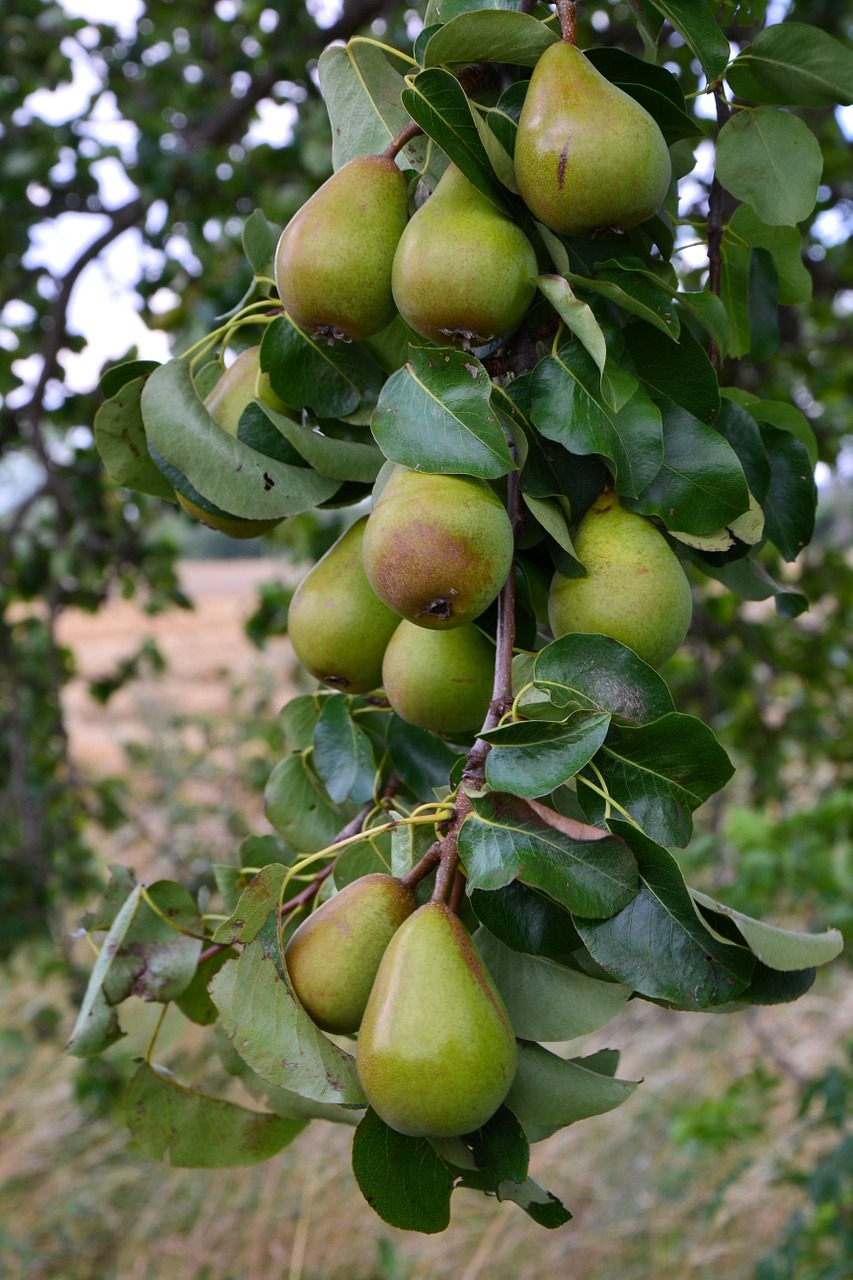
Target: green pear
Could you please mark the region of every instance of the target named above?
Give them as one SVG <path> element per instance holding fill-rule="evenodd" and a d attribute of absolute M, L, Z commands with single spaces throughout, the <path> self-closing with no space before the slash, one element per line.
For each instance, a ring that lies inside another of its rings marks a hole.
<path fill-rule="evenodd" d="M 275 256 L 275 277 L 282 304 L 296 325 L 310 332 L 351 339 L 362 339 L 380 332 L 396 315 L 391 288 L 391 270 L 395 251 L 408 217 L 407 181 L 393 159 L 369 154 L 351 160 L 330 177 L 293 216 L 280 237 Z"/>
<path fill-rule="evenodd" d="M 417 906 L 414 893 L 397 878 L 383 873 L 367 874 L 348 884 L 309 916 L 291 936 L 285 948 L 286 967 L 296 994 L 313 1021 L 323 1030 L 337 1034 L 350 1034 L 358 1030 L 382 956 L 394 933 Z"/>
<path fill-rule="evenodd" d="M 473 1132 L 486 1123 L 504 1100 L 516 1072 L 516 1044 L 506 1011 L 465 927 L 443 902 L 430 901 L 412 914 L 397 930 L 383 955 L 361 1024 L 356 1054 L 358 1076 L 370 1105 L 386 1124 L 401 1133 L 415 1136 L 450 1137 Z"/>
<path fill-rule="evenodd" d="M 288 633 L 296 656 L 312 675 L 336 689 L 350 693 L 366 693 L 380 686 L 382 679 L 382 661 L 386 646 L 400 621 L 399 616 L 378 598 L 367 580 L 362 561 L 362 546 L 368 519 L 365 515 L 348 529 L 313 567 L 299 585 L 291 601 L 288 617 Z"/>
<path fill-rule="evenodd" d="M 614 492 L 603 492 L 583 518 L 574 541 L 575 551 L 588 576 L 570 579 L 557 572 L 553 578 L 549 599 L 549 619 L 555 637 L 578 632 L 598 633 L 610 636 L 633 649 L 647 664 L 657 667 L 674 654 L 686 636 L 692 614 L 691 589 L 680 562 L 659 530 L 645 517 L 623 510 Z"/>
<path fill-rule="evenodd" d="M 419 334 L 441 345 L 458 344 L 470 349 L 483 346 L 516 330 L 536 293 L 533 278 L 538 270 L 534 250 L 518 225 L 500 211 L 452 164 L 445 172 L 429 199 L 415 212 L 402 235 L 394 258 L 392 282 L 394 299 L 406 323 Z"/>
<path fill-rule="evenodd" d="M 240 419 L 245 408 L 256 395 L 261 374 L 259 362 L 260 347 L 256 345 L 242 351 L 224 371 L 203 402 L 217 425 L 236 437 Z M 206 525 L 235 539 L 249 539 L 268 532 L 282 522 L 280 518 L 255 520 L 231 515 L 206 500 L 204 506 L 176 491 L 177 500 L 187 513 Z"/>
<path fill-rule="evenodd" d="M 650 217 L 660 207 L 671 182 L 671 161 L 663 135 L 653 117 L 634 99 L 607 80 L 573 44 L 563 41 L 549 47 L 536 64 L 519 119 L 515 147 L 515 173 L 521 196 L 535 217 L 555 231 L 572 236 L 581 236 L 600 229 L 629 229 Z"/>
<path fill-rule="evenodd" d="M 406 619 L 426 628 L 445 629 L 460 626 L 479 616 L 496 597 L 510 571 L 513 554 L 513 528 L 499 497 L 484 481 L 470 477 L 422 473 L 395 466 L 368 519 L 363 548 L 365 573 L 375 593 L 391 608 Z"/>
<path fill-rule="evenodd" d="M 495 646 L 474 624 L 466 624 L 451 630 L 435 631 L 402 621 L 390 639 L 383 658 L 382 685 L 393 710 L 408 723 L 435 732 L 449 734 L 473 731 L 481 727 L 490 703 L 494 678 Z"/>

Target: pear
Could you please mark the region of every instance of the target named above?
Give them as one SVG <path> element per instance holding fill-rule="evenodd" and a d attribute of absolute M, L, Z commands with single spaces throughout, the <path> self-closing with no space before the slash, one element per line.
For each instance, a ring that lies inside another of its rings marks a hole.
<path fill-rule="evenodd" d="M 275 254 L 275 277 L 282 305 L 296 325 L 310 332 L 359 340 L 378 333 L 396 316 L 391 289 L 391 271 L 394 254 L 408 217 L 407 181 L 393 159 L 379 154 L 354 158 L 332 175 L 297 212 L 282 232 Z"/>
<path fill-rule="evenodd" d="M 516 330 L 535 294 L 534 277 L 538 270 L 534 250 L 518 225 L 500 211 L 452 164 L 444 173 L 430 198 L 415 212 L 402 235 L 394 258 L 392 281 L 394 299 L 403 318 L 414 331 L 440 345 L 459 344 L 467 348 L 481 347 Z"/>
<path fill-rule="evenodd" d="M 291 601 L 288 617 L 288 633 L 296 656 L 312 675 L 336 689 L 350 693 L 366 693 L 378 687 L 382 679 L 382 661 L 386 646 L 400 621 L 399 616 L 378 598 L 367 581 L 362 562 L 362 546 L 368 519 L 365 515 L 348 529 L 313 567 L 299 585 Z"/>
<path fill-rule="evenodd" d="M 602 76 L 575 45 L 564 41 L 550 46 L 536 63 L 518 122 L 515 150 L 515 173 L 521 196 L 535 217 L 555 231 L 576 237 L 601 229 L 627 230 L 648 218 L 660 207 L 671 181 L 671 162 L 666 143 L 655 120 L 638 102 Z"/>
<path fill-rule="evenodd" d="M 408 723 L 435 732 L 447 734 L 464 733 L 480 729 L 490 703 L 494 678 L 495 646 L 474 624 L 466 624 L 453 630 L 433 631 L 402 621 L 391 638 L 383 659 L 382 684 L 393 710 Z"/>
<path fill-rule="evenodd" d="M 309 916 L 290 937 L 285 949 L 285 962 L 292 984 L 301 1003 L 318 1027 L 333 1034 L 350 1034 L 358 1030 L 382 956 L 395 931 L 416 908 L 415 894 L 397 878 L 383 873 L 367 874 L 348 884 Z"/>
<path fill-rule="evenodd" d="M 375 593 L 391 608 L 406 619 L 426 628 L 445 629 L 463 625 L 480 615 L 496 597 L 511 568 L 513 553 L 513 527 L 499 498 L 486 483 L 476 478 L 422 473 L 395 466 L 368 519 L 363 548 L 365 573 Z"/>
<path fill-rule="evenodd" d="M 614 492 L 603 492 L 581 521 L 573 546 L 588 575 L 582 578 L 567 578 L 558 572 L 553 578 L 549 598 L 549 618 L 555 637 L 576 632 L 600 633 L 611 637 L 632 648 L 647 664 L 657 667 L 674 654 L 686 636 L 692 614 L 691 590 L 680 562 L 661 533 L 648 519 L 622 509 Z"/>
<path fill-rule="evenodd" d="M 386 1124 L 401 1133 L 415 1136 L 450 1137 L 473 1132 L 485 1124 L 504 1100 L 516 1072 L 516 1044 L 506 1011 L 465 927 L 443 902 L 430 901 L 412 914 L 397 930 L 382 958 L 361 1024 L 356 1054 L 359 1080 L 371 1106 Z"/>
<path fill-rule="evenodd" d="M 236 436 L 243 411 L 258 392 L 261 375 L 259 360 L 260 347 L 256 345 L 242 351 L 225 370 L 204 401 L 205 406 L 213 419 L 221 428 Z M 177 500 L 187 513 L 208 526 L 235 539 L 249 539 L 268 532 L 282 522 L 280 518 L 256 520 L 231 515 L 206 500 L 205 507 L 177 491 Z M 264 403 L 271 403 L 269 396 L 264 395 Z M 284 406 L 288 413 L 293 412 Z"/>

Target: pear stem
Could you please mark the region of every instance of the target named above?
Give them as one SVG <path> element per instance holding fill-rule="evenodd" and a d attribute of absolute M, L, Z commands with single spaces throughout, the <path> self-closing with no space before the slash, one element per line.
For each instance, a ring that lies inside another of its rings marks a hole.
<path fill-rule="evenodd" d="M 557 0 L 556 7 L 561 26 L 563 41 L 572 45 L 576 44 L 576 5 L 575 0 Z"/>
<path fill-rule="evenodd" d="M 385 159 L 396 160 L 399 153 L 407 143 L 423 133 L 422 127 L 411 120 L 389 144 L 382 154 Z"/>

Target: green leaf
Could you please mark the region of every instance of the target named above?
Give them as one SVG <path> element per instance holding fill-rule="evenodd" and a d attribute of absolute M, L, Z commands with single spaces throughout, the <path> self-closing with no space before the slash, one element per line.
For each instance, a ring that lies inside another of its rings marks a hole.
<path fill-rule="evenodd" d="M 242 892 L 229 918 L 218 925 L 213 936 L 213 941 L 218 944 L 230 944 L 236 942 L 248 943 L 256 937 L 273 911 L 277 911 L 281 901 L 281 891 L 283 882 L 288 873 L 288 867 L 279 861 L 262 867 Z"/>
<path fill-rule="evenodd" d="M 505 1103 L 524 1124 L 541 1125 L 557 1128 L 612 1110 L 630 1097 L 639 1082 L 613 1078 L 585 1068 L 576 1061 L 564 1059 L 537 1044 L 521 1043 L 518 1047 L 518 1066 L 516 1076 Z"/>
<path fill-rule="evenodd" d="M 750 949 L 763 964 L 772 969 L 784 971 L 795 971 L 826 964 L 842 953 L 844 942 L 839 930 L 830 928 L 819 934 L 789 930 L 754 919 L 719 902 L 696 890 L 690 889 L 693 899 L 701 906 L 732 921 L 738 932 Z"/>
<path fill-rule="evenodd" d="M 594 780 L 600 786 L 602 778 L 612 799 L 622 806 L 652 839 L 684 847 L 688 842 L 693 831 L 692 813 L 732 777 L 734 769 L 728 756 L 708 726 L 695 717 L 673 712 L 652 723 L 639 726 L 612 724 L 604 744 L 593 762 L 599 771 Z M 578 793 L 585 812 L 595 820 L 604 814 L 604 800 L 586 786 L 581 786 Z"/>
<path fill-rule="evenodd" d="M 500 889 L 489 891 L 474 889 L 470 895 L 471 904 L 476 915 L 489 932 L 514 951 L 563 959 L 582 945 L 568 913 L 545 895 L 527 887 L 518 881 L 512 881 Z"/>
<path fill-rule="evenodd" d="M 643 382 L 652 394 L 681 407 L 704 423 L 712 424 L 720 408 L 720 391 L 715 371 L 705 350 L 686 326 L 681 331 L 678 342 L 656 331 L 649 324 L 635 323 L 627 326 L 625 332 L 625 346 Z"/>
<path fill-rule="evenodd" d="M 726 78 L 734 92 L 740 97 L 750 101 L 810 107 L 828 107 L 853 103 L 853 51 L 815 25 L 785 20 L 759 31 L 753 41 L 741 52 L 728 69 Z"/>
<path fill-rule="evenodd" d="M 727 387 L 724 393 L 727 401 L 731 401 L 747 410 L 750 420 L 756 423 L 766 423 L 788 432 L 802 443 L 808 454 L 810 462 L 814 467 L 818 459 L 818 447 L 813 428 L 804 414 L 792 404 L 787 402 L 764 400 L 739 388 Z"/>
<path fill-rule="evenodd" d="M 456 1175 L 435 1151 L 427 1139 L 402 1135 L 389 1127 L 369 1108 L 354 1134 L 352 1153 L 353 1172 L 362 1194 L 381 1219 L 395 1228 L 433 1234 L 445 1230 L 450 1220 L 450 1198 Z"/>
<path fill-rule="evenodd" d="M 310 423 L 303 425 L 265 406 L 261 406 L 263 414 L 279 436 L 292 446 L 299 458 L 305 461 L 320 475 L 339 480 L 373 484 L 385 460 L 379 450 L 369 443 L 339 439 L 325 434 Z M 243 439 L 242 423 L 239 437 Z"/>
<path fill-rule="evenodd" d="M 357 806 L 352 804 L 334 805 L 302 755 L 291 755 L 278 763 L 269 775 L 264 794 L 265 813 L 270 823 L 289 845 L 303 853 L 314 852 L 331 844 L 337 833 L 356 812 Z"/>
<path fill-rule="evenodd" d="M 638 58 L 624 50 L 613 47 L 594 47 L 585 51 L 585 56 L 600 73 L 634 99 L 655 119 L 668 145 L 680 139 L 694 137 L 702 131 L 698 121 L 687 113 L 683 90 L 675 76 L 665 68 Z"/>
<path fill-rule="evenodd" d="M 538 18 L 512 10 L 495 8 L 464 13 L 449 20 L 430 37 L 423 54 L 424 66 L 431 67 L 447 64 L 478 62 L 510 63 L 516 65 L 534 67 L 547 47 L 559 40 L 559 34 L 542 23 Z"/>
<path fill-rule="evenodd" d="M 660 412 L 643 389 L 638 389 L 618 411 L 611 409 L 602 397 L 598 370 L 592 358 L 579 342 L 575 341 L 539 362 L 531 376 L 531 418 L 542 434 L 577 454 L 599 454 L 612 461 L 618 493 L 635 497 L 656 476 L 663 458 L 662 428 Z"/>
<path fill-rule="evenodd" d="M 359 802 L 373 798 L 376 767 L 372 744 L 365 732 L 353 721 L 346 698 L 340 696 L 326 701 L 313 735 L 314 766 L 332 801 L 337 804 L 347 799 Z"/>
<path fill-rule="evenodd" d="M 794 226 L 808 217 L 814 207 L 823 166 L 823 159 L 817 139 L 802 120 L 788 112 L 771 107 L 759 107 L 753 111 L 743 110 L 727 121 L 720 132 L 717 144 L 717 176 L 724 187 L 734 196 L 750 205 L 761 220 L 768 224 Z"/>
<path fill-rule="evenodd" d="M 236 952 L 228 947 L 214 952 L 198 964 L 192 979 L 186 988 L 175 1000 L 176 1005 L 187 1019 L 201 1026 L 209 1026 L 217 1021 L 218 1013 L 210 998 L 207 988 L 211 979 L 228 960 L 236 958 Z"/>
<path fill-rule="evenodd" d="M 246 518 L 275 518 L 305 511 L 334 494 L 340 482 L 324 478 L 305 468 L 287 466 L 256 452 L 217 425 L 196 393 L 187 361 L 173 360 L 152 372 L 142 392 L 142 409 L 148 440 L 161 456 L 186 476 L 197 492 L 230 514 Z"/>
<path fill-rule="evenodd" d="M 544 957 L 524 954 L 511 949 L 483 927 L 474 934 L 475 944 L 504 1002 L 513 1029 L 518 1039 L 534 1041 L 568 1041 L 599 1029 L 619 1013 L 632 993 L 631 988 L 622 984 L 596 979 Z"/>
<path fill-rule="evenodd" d="M 474 801 L 475 811 L 465 818 L 459 833 L 459 852 L 466 872 L 468 893 L 475 889 L 498 889 L 516 879 L 533 888 L 539 889 L 572 912 L 598 917 L 610 915 L 631 899 L 637 886 L 634 859 L 625 843 L 538 806 L 499 792 L 492 792 Z"/>
<path fill-rule="evenodd" d="M 596 753 L 606 736 L 611 717 L 605 713 L 581 711 L 575 713 L 563 724 L 532 721 L 509 724 L 481 735 L 492 747 L 486 761 L 486 779 L 493 789 L 506 791 L 516 795 L 535 798 L 549 793 L 574 776 Z"/>
<path fill-rule="evenodd" d="M 605 336 L 596 316 L 588 304 L 574 294 L 568 280 L 556 275 L 541 275 L 534 278 L 540 290 L 557 312 L 566 325 L 580 341 L 595 363 L 600 373 L 599 389 L 604 400 L 611 409 L 619 410 L 639 387 L 637 378 L 619 365 L 609 354 Z"/>
<path fill-rule="evenodd" d="M 276 960 L 277 947 L 270 947 L 257 938 L 245 947 L 239 959 L 225 965 L 210 983 L 210 995 L 218 1010 L 223 1028 L 234 1049 L 259 1076 L 273 1084 L 321 1102 L 363 1104 L 364 1098 L 357 1076 L 354 1059 L 319 1030 L 298 1002 L 285 971 Z"/>
<path fill-rule="evenodd" d="M 650 0 L 650 2 L 671 24 L 679 32 L 701 63 L 709 82 L 715 81 L 724 71 L 729 62 L 730 52 L 728 40 L 716 20 L 715 9 L 704 0 Z"/>
<path fill-rule="evenodd" d="M 722 583 L 731 591 L 746 600 L 764 600 L 774 596 L 777 613 L 782 617 L 793 618 L 798 616 L 809 608 L 809 601 L 802 593 L 786 585 L 776 583 L 760 563 L 747 557 L 730 563 L 720 565 L 703 560 L 699 562 L 704 573 Z"/>
<path fill-rule="evenodd" d="M 595 278 L 568 271 L 567 276 L 572 283 L 601 296 L 630 314 L 635 315 L 674 340 L 678 338 L 681 328 L 677 310 L 674 305 L 672 290 L 663 286 L 650 271 L 631 269 L 636 265 L 630 260 L 609 260 L 597 266 Z M 646 372 L 638 366 L 641 376 Z"/>
<path fill-rule="evenodd" d="M 810 541 L 814 531 L 817 495 L 810 459 L 805 446 L 788 432 L 763 423 L 760 427 L 762 441 L 770 464 L 771 476 L 767 495 L 763 503 L 766 520 L 766 534 L 787 561 L 792 562 Z"/>
<path fill-rule="evenodd" d="M 509 156 L 513 158 L 514 154 L 518 120 L 530 81 L 521 81 L 513 84 L 501 96 L 496 106 L 489 110 L 486 117 L 486 123 Z"/>
<path fill-rule="evenodd" d="M 630 649 L 612 638 L 598 635 L 569 634 L 545 647 L 536 658 L 533 677 L 536 687 L 548 693 L 555 705 L 565 707 L 575 705 L 608 713 L 628 723 L 645 724 L 675 711 L 671 695 L 665 681 Z"/>
<path fill-rule="evenodd" d="M 636 500 L 625 503 L 629 508 L 647 515 L 657 515 L 669 529 L 705 535 L 728 525 L 749 508 L 749 492 L 743 470 L 735 452 L 721 434 L 679 406 L 672 406 L 663 415 L 664 460 L 658 475 Z"/>
<path fill-rule="evenodd" d="M 470 1142 L 478 1172 L 476 1185 L 484 1186 L 497 1193 L 503 1182 L 523 1183 L 527 1176 L 529 1164 L 529 1145 L 518 1119 L 502 1105 L 483 1127 L 471 1135 Z M 462 1185 L 475 1185 L 473 1181 L 463 1181 Z"/>
<path fill-rule="evenodd" d="M 779 349 L 780 333 L 778 302 L 778 277 L 773 257 L 764 249 L 754 249 L 751 257 L 748 282 L 748 308 L 751 338 L 749 352 L 753 363 L 760 363 L 770 358 Z"/>
<path fill-rule="evenodd" d="M 307 1120 L 318 1118 L 353 1127 L 359 1122 L 361 1112 L 344 1105 L 318 1102 L 291 1091 L 274 1086 L 256 1074 L 236 1052 L 222 1029 L 221 1024 L 217 1024 L 214 1032 L 218 1057 L 229 1076 L 239 1079 L 252 1097 L 261 1102 L 267 1110 L 286 1119 Z"/>
<path fill-rule="evenodd" d="M 562 506 L 559 498 L 545 498 L 522 492 L 523 502 L 532 516 L 558 545 L 571 556 L 575 558 L 573 546 L 563 505 L 569 505 L 563 500 Z"/>
<path fill-rule="evenodd" d="M 753 247 L 764 249 L 772 255 L 778 274 L 779 289 L 778 300 L 781 305 L 797 305 L 809 302 L 812 297 L 812 277 L 803 259 L 801 234 L 797 228 L 788 226 L 772 226 L 762 221 L 748 204 L 743 204 L 736 209 L 724 230 L 723 247 L 737 240 Z"/>
<path fill-rule="evenodd" d="M 747 987 L 756 963 L 750 950 L 718 940 L 700 921 L 675 859 L 667 851 L 624 822 L 612 824 L 636 855 L 640 873 L 640 891 L 624 909 L 606 921 L 589 921 L 575 917 L 575 924 L 595 962 L 643 996 L 691 1011 L 727 1004 Z"/>
<path fill-rule="evenodd" d="M 101 377 L 99 387 L 105 399 L 109 399 L 117 395 L 120 390 L 128 383 L 138 378 L 146 376 L 159 366 L 160 362 L 155 360 L 131 360 L 122 362 L 107 369 Z"/>
<path fill-rule="evenodd" d="M 161 498 L 174 499 L 174 489 L 150 457 L 141 410 L 141 394 L 147 380 L 147 374 L 127 381 L 97 410 L 94 420 L 95 441 L 106 470 L 115 483 Z"/>
<path fill-rule="evenodd" d="M 449 71 L 433 67 L 419 73 L 402 95 L 403 104 L 411 117 L 439 146 L 468 179 L 502 212 L 507 212 L 505 192 L 495 178 L 466 94 L 456 78 Z"/>
<path fill-rule="evenodd" d="M 99 1053 L 123 1035 L 114 1006 L 133 994 L 148 1000 L 168 1003 L 186 990 L 193 977 L 202 945 L 203 928 L 195 902 L 183 887 L 171 881 L 161 880 L 149 886 L 136 885 L 116 915 L 101 945 L 67 1048 L 73 1056 L 84 1057 Z"/>
<path fill-rule="evenodd" d="M 288 1145 L 306 1126 L 308 1120 L 297 1120 L 256 1112 L 183 1086 L 143 1062 L 130 1081 L 125 1100 L 125 1116 L 133 1138 L 143 1153 L 151 1159 L 162 1159 L 168 1152 L 173 1168 L 227 1168 L 247 1166 L 267 1160 Z"/>
<path fill-rule="evenodd" d="M 244 222 L 242 234 L 242 243 L 244 252 L 255 275 L 269 274 L 269 269 L 273 261 L 276 248 L 281 232 L 281 228 L 269 222 L 261 209 L 256 207 Z"/>
<path fill-rule="evenodd" d="M 260 362 L 262 370 L 269 373 L 272 389 L 287 404 L 297 408 L 309 408 L 318 418 L 336 418 L 348 416 L 363 403 L 374 404 L 384 380 L 384 373 L 374 356 L 363 346 L 354 342 L 331 342 L 313 337 L 301 329 L 285 313 L 267 326 L 261 343 Z"/>
<path fill-rule="evenodd" d="M 401 100 L 405 84 L 402 75 L 390 64 L 383 51 L 364 41 L 351 41 L 345 45 L 334 43 L 328 45 L 319 56 L 318 69 L 320 83 L 331 126 L 332 160 L 335 171 L 358 156 L 381 153 L 410 121 Z M 423 139 L 416 139 L 404 151 L 410 167 L 422 169 L 425 151 Z"/>
<path fill-rule="evenodd" d="M 573 1216 L 560 1201 L 532 1178 L 528 1178 L 522 1183 L 504 1182 L 499 1189 L 499 1199 L 513 1201 L 535 1222 L 546 1229 L 556 1229 L 570 1221 Z"/>
<path fill-rule="evenodd" d="M 462 351 L 440 348 L 412 348 L 410 361 L 387 380 L 372 418 L 372 433 L 388 459 L 408 467 L 436 473 L 463 474 L 485 478 L 498 478 L 513 469 L 514 463 L 497 415 L 490 402 L 491 381 L 482 363 Z"/>
<path fill-rule="evenodd" d="M 434 798 L 433 789 L 447 787 L 450 774 L 460 754 L 442 739 L 428 731 L 409 725 L 398 716 L 391 715 L 388 730 L 388 750 L 395 769 L 405 786 L 422 802 Z"/>

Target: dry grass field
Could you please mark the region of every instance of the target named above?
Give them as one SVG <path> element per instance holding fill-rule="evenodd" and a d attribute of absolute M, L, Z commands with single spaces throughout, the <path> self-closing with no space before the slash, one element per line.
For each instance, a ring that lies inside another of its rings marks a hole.
<path fill-rule="evenodd" d="M 236 1172 L 176 1170 L 133 1155 L 120 1116 L 95 1105 L 101 1088 L 126 1075 L 147 1041 L 157 1011 L 130 1001 L 124 1039 L 109 1052 L 110 1072 L 97 1077 L 62 1052 L 78 998 L 40 952 L 20 954 L 0 985 L 0 1280 L 473 1280 L 747 1280 L 797 1203 L 797 1192 L 778 1178 L 788 1163 L 807 1159 L 812 1138 L 796 1112 L 797 1082 L 838 1059 L 853 1021 L 853 995 L 843 966 L 822 976 L 813 991 L 797 1005 L 728 1016 L 672 1014 L 640 1001 L 578 1048 L 585 1052 L 608 1046 L 623 1050 L 619 1075 L 645 1081 L 623 1108 L 563 1132 L 534 1148 L 531 1173 L 568 1203 L 575 1220 L 553 1234 L 536 1227 L 519 1210 L 464 1191 L 456 1196 L 451 1228 L 438 1238 L 389 1230 L 362 1202 L 349 1171 L 349 1130 L 316 1123 L 272 1162 Z M 92 832 L 104 861 L 131 864 L 141 876 L 191 878 L 209 860 L 228 860 L 242 832 L 265 830 L 252 765 L 264 755 L 257 728 L 285 700 L 293 674 L 286 641 L 274 641 L 262 655 L 246 642 L 241 625 L 258 581 L 277 570 L 271 561 L 188 563 L 185 583 L 196 611 L 149 619 L 132 604 L 117 602 L 96 617 L 68 616 L 63 636 L 77 655 L 80 674 L 67 697 L 74 754 L 82 769 L 126 777 L 129 820 L 114 833 Z M 238 1097 L 198 1030 L 170 1012 L 158 1043 L 158 1058 L 183 1081 Z M 88 697 L 85 680 L 106 674 L 148 634 L 154 636 L 170 664 L 165 677 L 132 683 L 103 708 Z M 86 942 L 68 942 L 74 961 L 88 967 Z"/>

